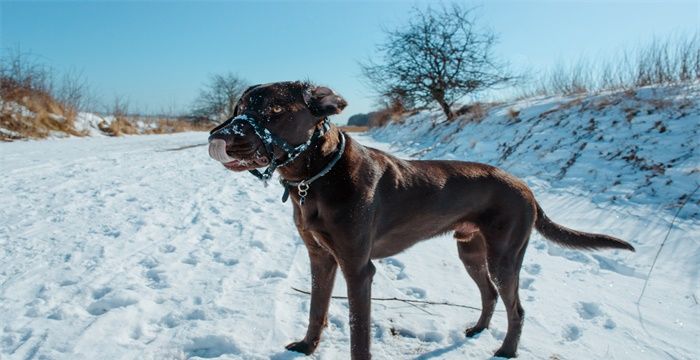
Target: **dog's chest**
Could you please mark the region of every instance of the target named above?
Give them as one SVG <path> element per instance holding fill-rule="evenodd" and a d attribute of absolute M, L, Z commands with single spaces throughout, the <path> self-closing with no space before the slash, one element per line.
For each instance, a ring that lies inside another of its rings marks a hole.
<path fill-rule="evenodd" d="M 323 231 L 324 225 L 323 227 L 324 222 L 321 213 L 315 201 L 310 201 L 302 205 L 295 205 L 295 212 L 296 220 L 301 229 L 305 231 L 317 231 L 315 232 Z"/>

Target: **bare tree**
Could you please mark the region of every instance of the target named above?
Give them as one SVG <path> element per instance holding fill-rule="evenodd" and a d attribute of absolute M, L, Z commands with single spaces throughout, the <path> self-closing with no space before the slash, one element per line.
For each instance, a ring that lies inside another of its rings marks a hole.
<path fill-rule="evenodd" d="M 386 42 L 378 46 L 381 62 L 370 60 L 361 64 L 363 74 L 375 91 L 381 96 L 394 93 L 399 90 L 405 100 L 411 103 L 427 105 L 437 102 L 449 120 L 456 116 L 450 107 L 462 97 L 506 83 L 515 78 L 505 70 L 506 64 L 496 59 L 492 52 L 497 36 L 489 30 L 478 29 L 472 11 L 455 4 L 437 10 L 429 7 L 424 10 L 415 9 L 412 18 L 406 26 L 397 30 L 386 31 Z"/>
<path fill-rule="evenodd" d="M 54 90 L 54 97 L 69 111 L 76 113 L 87 109 L 94 106 L 97 101 L 91 90 L 87 79 L 82 72 L 75 69 L 70 69 L 62 74 L 60 81 Z"/>
<path fill-rule="evenodd" d="M 236 102 L 248 86 L 246 81 L 234 74 L 230 73 L 212 75 L 209 80 L 200 91 L 200 92 L 194 103 L 193 115 L 199 117 L 204 117 L 213 120 L 221 120 L 232 116 Z"/>
<path fill-rule="evenodd" d="M 2 49 L 2 55 L 0 55 L 0 96 L 6 100 L 24 96 L 29 92 L 39 92 L 45 94 L 50 94 L 53 87 L 53 72 L 49 67 L 38 60 L 36 56 L 30 53 L 22 52 L 18 46 L 14 48 Z"/>

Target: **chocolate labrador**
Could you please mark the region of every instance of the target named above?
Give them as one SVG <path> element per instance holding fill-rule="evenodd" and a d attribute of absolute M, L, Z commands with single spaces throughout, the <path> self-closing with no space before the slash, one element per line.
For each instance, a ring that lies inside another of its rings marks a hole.
<path fill-rule="evenodd" d="M 460 259 L 480 290 L 482 305 L 481 315 L 475 325 L 466 330 L 466 336 L 473 336 L 488 327 L 498 296 L 502 298 L 507 313 L 508 329 L 502 345 L 494 355 L 502 357 L 515 357 L 525 315 L 518 294 L 519 273 L 530 235 L 533 228 L 546 238 L 562 246 L 579 249 L 613 248 L 635 250 L 629 243 L 610 236 L 576 231 L 554 223 L 545 214 L 524 182 L 493 166 L 474 162 L 402 160 L 381 151 L 361 145 L 329 123 L 327 117 L 341 112 L 347 102 L 328 88 L 301 82 L 281 82 L 250 87 L 240 98 L 233 117 L 211 131 L 209 154 L 232 171 L 248 171 L 266 182 L 277 171 L 285 190 L 284 201 L 291 194 L 295 224 L 308 250 L 311 267 L 311 302 L 308 329 L 304 339 L 287 345 L 288 350 L 310 354 L 318 347 L 322 330 L 326 325 L 328 307 L 337 267 L 346 279 L 350 316 L 352 359 L 370 359 L 370 314 L 371 282 L 376 269 L 371 260 L 396 255 L 422 240 L 452 232 Z"/>

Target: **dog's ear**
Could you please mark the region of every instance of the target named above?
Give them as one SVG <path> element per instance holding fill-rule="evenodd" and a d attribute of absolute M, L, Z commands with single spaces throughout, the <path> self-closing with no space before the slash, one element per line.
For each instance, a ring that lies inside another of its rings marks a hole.
<path fill-rule="evenodd" d="M 347 102 L 344 99 L 329 88 L 320 86 L 319 87 L 309 86 L 304 90 L 304 99 L 309 109 L 314 116 L 321 117 L 338 114 L 347 106 Z"/>

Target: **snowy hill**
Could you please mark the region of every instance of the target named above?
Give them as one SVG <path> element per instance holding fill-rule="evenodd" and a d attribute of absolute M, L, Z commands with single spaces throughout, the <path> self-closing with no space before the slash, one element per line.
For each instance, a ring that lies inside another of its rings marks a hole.
<path fill-rule="evenodd" d="M 675 210 L 700 182 L 700 85 L 690 86 L 644 88 L 634 91 L 611 93 L 589 96 L 531 99 L 496 106 L 488 110 L 484 117 L 472 121 L 472 115 L 468 114 L 449 123 L 444 122 L 440 113 L 420 113 L 407 119 L 401 124 L 394 124 L 377 130 L 372 134 L 377 140 L 386 141 L 421 158 L 440 158 L 476 161 L 497 165 L 520 177 L 530 176 L 547 181 L 557 187 L 572 187 L 593 193 L 596 201 L 614 204 L 647 204 L 653 206 L 661 205 L 667 210 Z M 696 197 L 685 206 L 679 215 L 684 218 L 700 217 L 700 197 Z"/>
<path fill-rule="evenodd" d="M 284 351 L 284 345 L 301 337 L 305 332 L 310 298 L 291 289 L 309 290 L 308 256 L 293 226 L 290 203 L 280 203 L 282 189 L 274 184 L 266 189 L 251 175 L 230 173 L 207 156 L 206 133 L 55 139 L 0 144 L 3 175 L 0 182 L 0 298 L 0 359 L 173 359 L 196 358 L 243 359 L 304 359 L 301 355 Z M 683 194 L 689 194 L 697 184 L 698 93 L 692 89 L 640 90 L 634 98 L 621 94 L 580 99 L 542 99 L 493 108 L 479 124 L 437 124 L 431 131 L 430 114 L 421 114 L 367 135 L 350 135 L 362 142 L 407 156 L 467 159 L 497 164 L 525 179 L 552 220 L 577 229 L 604 232 L 633 242 L 638 252 L 609 251 L 585 252 L 560 248 L 534 233 L 521 271 L 521 294 L 526 318 L 520 349 L 520 359 L 699 359 L 696 343 L 700 332 L 700 222 L 697 217 L 699 193 L 690 198 L 674 223 L 674 216 Z M 465 307 L 373 301 L 373 354 L 376 359 L 488 359 L 505 336 L 506 320 L 500 302 L 491 327 L 474 339 L 464 339 L 463 330 L 476 321 L 479 312 Z M 372 295 L 479 306 L 478 291 L 459 261 L 454 240 L 447 236 L 418 244 L 407 252 L 377 262 Z M 314 359 L 346 359 L 350 350 L 347 300 L 332 300 L 328 325 Z M 641 302 L 636 303 L 659 245 L 668 236 Z M 345 296 L 345 284 L 339 275 L 334 295 Z M 628 123 L 626 106 L 639 110 Z M 666 105 L 654 111 L 656 100 Z"/>

